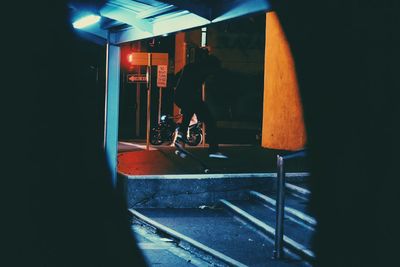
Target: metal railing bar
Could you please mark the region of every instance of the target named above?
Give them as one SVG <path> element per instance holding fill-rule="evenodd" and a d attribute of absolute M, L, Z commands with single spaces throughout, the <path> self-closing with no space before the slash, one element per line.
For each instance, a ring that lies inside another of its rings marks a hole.
<path fill-rule="evenodd" d="M 274 249 L 274 256 L 277 260 L 283 258 L 284 230 L 284 224 L 285 202 L 285 178 L 286 178 L 284 166 L 284 161 L 295 158 L 303 157 L 307 156 L 306 149 L 297 151 L 282 156 L 277 154 L 277 186 L 276 209 L 276 225 L 275 229 L 276 229 Z"/>
<path fill-rule="evenodd" d="M 307 150 L 305 149 L 297 151 L 296 151 L 292 153 L 287 154 L 282 156 L 283 159 L 286 160 L 294 158 L 305 157 L 307 154 Z"/>

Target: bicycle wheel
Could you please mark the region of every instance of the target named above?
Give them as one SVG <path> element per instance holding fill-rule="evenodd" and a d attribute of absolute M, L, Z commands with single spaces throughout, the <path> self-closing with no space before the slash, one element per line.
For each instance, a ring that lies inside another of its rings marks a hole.
<path fill-rule="evenodd" d="M 155 127 L 151 129 L 150 134 L 150 143 L 154 145 L 161 145 L 163 142 L 160 129 L 158 128 L 160 127 Z"/>
<path fill-rule="evenodd" d="M 203 136 L 201 131 L 196 128 L 189 131 L 188 145 L 191 146 L 196 146 L 202 142 L 202 140 Z"/>

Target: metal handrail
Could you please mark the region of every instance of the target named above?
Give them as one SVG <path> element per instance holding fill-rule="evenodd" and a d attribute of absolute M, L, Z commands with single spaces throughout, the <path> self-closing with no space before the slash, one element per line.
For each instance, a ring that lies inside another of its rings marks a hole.
<path fill-rule="evenodd" d="M 303 150 L 299 150 L 282 156 L 284 160 L 295 158 L 301 157 L 305 157 L 307 154 L 307 150 L 305 149 L 301 149 Z"/>
<path fill-rule="evenodd" d="M 273 254 L 275 259 L 281 259 L 283 256 L 283 246 L 284 226 L 283 221 L 284 223 L 284 214 L 285 192 L 285 183 L 286 177 L 284 167 L 284 161 L 290 159 L 302 157 L 307 156 L 306 149 L 301 150 L 297 151 L 282 156 L 278 154 L 277 157 L 277 188 L 276 211 L 276 218 L 275 237 L 274 252 Z"/>

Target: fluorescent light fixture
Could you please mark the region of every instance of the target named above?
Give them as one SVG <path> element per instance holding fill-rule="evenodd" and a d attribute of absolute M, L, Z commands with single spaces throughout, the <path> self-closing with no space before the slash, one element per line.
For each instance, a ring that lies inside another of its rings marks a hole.
<path fill-rule="evenodd" d="M 230 8 L 223 14 L 211 21 L 213 22 L 213 23 L 221 21 L 239 17 L 245 15 L 258 12 L 265 12 L 271 9 L 270 1 L 266 0 L 260 0 L 256 1 L 252 0 L 244 0 L 240 1 L 234 1 Z"/>
<path fill-rule="evenodd" d="M 153 24 L 153 30 L 154 35 L 159 35 L 166 34 L 183 30 L 197 27 L 206 25 L 210 23 L 210 21 L 194 14 L 185 11 L 177 14 L 172 18 L 160 20 L 156 20 Z"/>
<path fill-rule="evenodd" d="M 81 18 L 73 23 L 73 27 L 77 29 L 81 29 L 90 25 L 97 23 L 100 19 L 101 17 L 97 15 L 89 15 L 82 18 Z"/>

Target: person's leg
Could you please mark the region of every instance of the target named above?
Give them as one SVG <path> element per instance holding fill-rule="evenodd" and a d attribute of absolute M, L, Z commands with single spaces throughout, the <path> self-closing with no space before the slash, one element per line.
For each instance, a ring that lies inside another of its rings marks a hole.
<path fill-rule="evenodd" d="M 207 140 L 209 144 L 209 152 L 212 153 L 217 152 L 219 147 L 217 142 L 216 139 L 216 125 L 215 121 L 208 108 L 204 102 L 203 102 L 196 104 L 196 108 L 195 112 L 199 120 L 205 124 L 207 128 Z"/>
<path fill-rule="evenodd" d="M 186 138 L 189 124 L 194 113 L 194 110 L 192 105 L 188 106 L 186 106 L 181 108 L 182 117 L 182 121 L 181 124 L 178 129 L 178 134 L 177 138 L 180 139 L 178 142 L 181 141 L 186 142 Z"/>
<path fill-rule="evenodd" d="M 210 157 L 224 158 L 228 158 L 227 157 L 219 152 L 219 145 L 217 139 L 217 129 L 215 120 L 207 106 L 204 102 L 200 102 L 195 106 L 196 108 L 195 112 L 199 120 L 205 124 L 207 128 L 207 140 L 209 144 L 209 153 Z"/>

